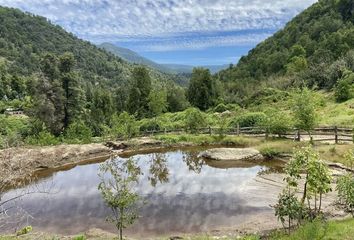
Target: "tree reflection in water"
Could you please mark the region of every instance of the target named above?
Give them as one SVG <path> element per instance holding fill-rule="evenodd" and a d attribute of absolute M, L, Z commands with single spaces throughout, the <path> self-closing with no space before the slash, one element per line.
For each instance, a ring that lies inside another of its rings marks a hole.
<path fill-rule="evenodd" d="M 150 174 L 148 178 L 152 186 L 155 187 L 158 182 L 163 183 L 165 183 L 169 181 L 169 170 L 167 164 L 167 159 L 166 154 L 160 153 L 153 153 L 150 162 L 149 174 Z"/>
<path fill-rule="evenodd" d="M 188 167 L 190 171 L 194 171 L 194 172 L 199 174 L 200 173 L 202 168 L 205 163 L 204 159 L 198 157 L 199 152 L 184 152 L 183 155 L 183 160 L 186 164 Z"/>

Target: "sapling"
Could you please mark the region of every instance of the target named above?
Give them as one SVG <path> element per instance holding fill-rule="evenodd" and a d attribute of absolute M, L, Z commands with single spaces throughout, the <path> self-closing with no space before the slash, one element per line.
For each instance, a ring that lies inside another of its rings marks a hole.
<path fill-rule="evenodd" d="M 133 159 L 123 160 L 125 159 L 111 159 L 100 165 L 99 174 L 101 181 L 98 188 L 101 192 L 104 202 L 108 205 L 112 212 L 112 215 L 107 218 L 108 221 L 113 223 L 119 232 L 120 240 L 123 240 L 123 229 L 132 224 L 138 217 L 138 209 L 141 198 L 134 190 L 135 185 L 138 183 L 139 177 L 142 174 L 140 169 L 136 164 Z"/>

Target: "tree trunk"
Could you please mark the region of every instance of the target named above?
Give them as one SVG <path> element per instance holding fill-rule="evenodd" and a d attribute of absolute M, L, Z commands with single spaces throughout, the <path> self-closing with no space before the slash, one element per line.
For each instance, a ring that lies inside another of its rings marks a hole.
<path fill-rule="evenodd" d="M 319 206 L 319 213 L 321 211 L 322 199 L 322 193 L 320 193 Z"/>
<path fill-rule="evenodd" d="M 304 186 L 304 190 L 302 198 L 301 203 L 304 204 L 307 194 L 307 184 L 308 174 L 307 172 Z"/>

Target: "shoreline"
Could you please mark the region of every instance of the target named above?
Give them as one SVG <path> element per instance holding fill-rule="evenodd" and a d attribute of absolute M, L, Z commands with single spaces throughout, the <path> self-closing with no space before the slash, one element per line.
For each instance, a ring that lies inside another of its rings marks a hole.
<path fill-rule="evenodd" d="M 63 170 L 67 170 L 76 166 L 88 164 L 96 162 L 104 161 L 110 157 L 117 156 L 128 157 L 132 155 L 154 151 L 163 151 L 167 149 L 173 149 L 193 147 L 219 147 L 222 145 L 217 143 L 213 144 L 179 143 L 170 144 L 150 138 L 141 138 L 130 141 L 100 143 L 77 145 L 62 145 L 43 147 L 29 147 L 4 149 L 0 151 L 0 166 L 2 167 L 4 163 L 2 156 L 6 156 L 6 153 L 13 153 L 7 161 L 15 162 L 12 166 L 15 173 L 11 175 L 12 179 L 16 181 L 29 177 L 38 176 L 38 179 L 46 176 L 40 175 L 44 173 L 49 175 L 55 172 Z M 206 232 L 186 234 L 179 234 L 184 237 L 193 236 L 197 236 L 201 234 L 209 234 L 213 236 L 231 236 L 235 237 L 255 233 L 262 235 L 266 235 L 270 232 L 277 229 L 281 226 L 273 214 L 263 213 L 249 218 L 245 221 L 230 228 L 211 229 Z M 266 176 L 280 184 L 272 190 L 267 179 L 261 177 L 256 179 L 249 187 L 256 189 L 259 195 L 259 189 L 270 195 L 265 195 L 270 205 L 275 198 L 281 185 L 281 178 L 279 173 L 275 176 L 268 175 Z M 343 219 L 348 215 L 343 212 L 339 211 L 332 205 L 329 212 L 328 219 Z M 106 236 L 112 236 L 112 233 L 99 229 L 88 229 L 87 233 L 97 232 L 106 239 L 113 239 Z M 332 169 L 336 169 L 334 175 L 341 171 L 349 170 L 344 165 L 333 163 L 328 163 Z M 25 171 L 21 171 L 22 164 L 28 164 Z M 59 235 L 61 239 L 70 239 L 73 237 L 63 236 Z M 331 204 L 335 196 L 330 196 Z M 0 174 L 0 181 L 5 178 Z M 162 239 L 160 237 L 146 239 Z M 40 233 L 43 234 L 54 235 L 51 233 Z M 100 239 L 92 237 L 87 239 Z M 235 145 L 229 147 L 237 147 L 236 143 Z"/>

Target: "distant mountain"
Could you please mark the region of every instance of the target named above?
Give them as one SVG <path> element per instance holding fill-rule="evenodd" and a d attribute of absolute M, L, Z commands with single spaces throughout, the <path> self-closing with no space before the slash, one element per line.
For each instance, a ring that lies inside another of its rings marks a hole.
<path fill-rule="evenodd" d="M 148 59 L 129 49 L 120 47 L 110 43 L 103 43 L 98 46 L 104 49 L 121 58 L 131 63 L 141 64 L 158 70 L 166 73 L 175 74 L 192 73 L 194 66 L 189 65 L 177 64 L 160 64 Z M 211 72 L 214 73 L 218 72 L 223 69 L 225 69 L 230 65 L 212 65 L 208 66 L 201 66 L 210 69 Z"/>

